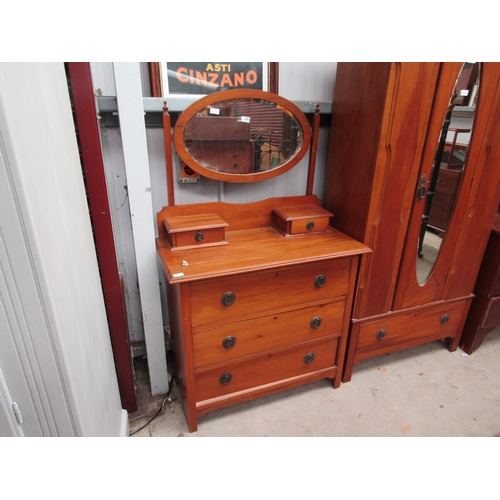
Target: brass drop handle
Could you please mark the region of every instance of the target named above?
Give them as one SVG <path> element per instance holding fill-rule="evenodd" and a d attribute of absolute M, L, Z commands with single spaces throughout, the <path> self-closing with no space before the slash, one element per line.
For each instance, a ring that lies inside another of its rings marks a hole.
<path fill-rule="evenodd" d="M 304 358 L 304 362 L 307 364 L 312 364 L 313 360 L 314 362 L 315 354 L 311 352 L 307 354 L 306 355 Z"/>
<path fill-rule="evenodd" d="M 224 374 L 220 376 L 219 380 L 220 384 L 224 385 L 228 385 L 231 381 L 232 379 L 232 375 L 229 373 L 224 373 Z"/>
<path fill-rule="evenodd" d="M 225 349 L 232 349 L 236 343 L 236 338 L 233 336 L 228 336 L 223 340 L 222 344 Z"/>
<path fill-rule="evenodd" d="M 310 230 L 314 229 L 314 223 L 313 221 L 309 221 L 306 225 L 306 227 L 309 231 Z"/>
<path fill-rule="evenodd" d="M 382 329 L 377 332 L 376 337 L 378 340 L 382 340 L 385 336 L 386 334 L 386 330 Z"/>
<path fill-rule="evenodd" d="M 198 232 L 194 235 L 194 239 L 198 242 L 199 242 L 203 241 L 204 237 L 204 234 L 202 232 Z"/>
<path fill-rule="evenodd" d="M 317 316 L 313 318 L 310 323 L 311 328 L 316 329 L 318 329 L 321 325 L 322 321 L 321 317 Z"/>
<path fill-rule="evenodd" d="M 319 288 L 323 287 L 326 283 L 326 276 L 322 274 L 319 274 L 315 279 L 314 283 L 315 287 Z"/>
<path fill-rule="evenodd" d="M 221 299 L 221 301 L 225 306 L 229 306 L 233 304 L 235 302 L 236 298 L 235 294 L 232 292 L 227 292 L 225 293 L 224 293 Z"/>

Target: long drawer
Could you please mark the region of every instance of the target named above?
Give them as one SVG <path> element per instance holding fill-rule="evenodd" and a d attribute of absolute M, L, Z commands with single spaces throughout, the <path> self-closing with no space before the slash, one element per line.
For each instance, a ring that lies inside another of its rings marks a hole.
<path fill-rule="evenodd" d="M 466 314 L 470 305 L 470 299 L 466 299 L 455 302 L 440 304 L 424 308 L 418 308 L 398 313 L 385 315 L 381 318 L 370 320 L 362 320 L 358 323 L 354 322 L 353 331 L 359 327 L 359 334 L 355 362 L 360 361 L 365 358 L 380 355 L 432 341 L 456 336 L 460 334 Z"/>
<path fill-rule="evenodd" d="M 289 307 L 293 307 L 310 302 L 319 301 L 348 294 L 350 259 L 333 260 L 317 262 L 285 268 L 199 282 L 190 285 L 190 303 L 192 314 L 192 325 L 193 329 L 225 324 Z"/>
<path fill-rule="evenodd" d="M 341 335 L 343 323 L 345 304 L 344 298 L 337 301 L 257 318 L 245 321 L 203 330 L 197 330 L 193 332 L 193 351 L 195 368 L 279 348 L 330 335 Z"/>
<path fill-rule="evenodd" d="M 249 358 L 219 365 L 215 365 L 209 368 L 195 370 L 195 390 L 197 402 L 222 396 L 271 383 L 329 368 L 335 368 L 338 337 L 328 337 L 314 341 L 301 344 L 286 349 L 267 352 L 260 356 L 256 356 L 250 360 Z"/>

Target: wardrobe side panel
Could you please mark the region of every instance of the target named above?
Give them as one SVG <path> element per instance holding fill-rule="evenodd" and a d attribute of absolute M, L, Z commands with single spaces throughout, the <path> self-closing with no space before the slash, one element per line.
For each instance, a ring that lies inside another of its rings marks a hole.
<path fill-rule="evenodd" d="M 335 215 L 333 225 L 344 233 L 361 241 L 366 239 L 366 227 L 372 194 L 379 141 L 381 132 L 391 63 L 338 63 L 335 86 L 331 131 L 327 162 L 324 197 L 324 207 Z"/>

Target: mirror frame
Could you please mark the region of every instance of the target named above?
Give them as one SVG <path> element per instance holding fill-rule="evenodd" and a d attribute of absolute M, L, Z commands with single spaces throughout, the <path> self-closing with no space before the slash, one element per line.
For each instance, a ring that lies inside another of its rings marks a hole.
<path fill-rule="evenodd" d="M 274 93 L 257 90 L 240 89 L 242 90 L 227 90 L 210 94 L 198 100 L 183 111 L 176 123 L 174 129 L 174 144 L 178 154 L 182 161 L 196 172 L 206 177 L 221 181 L 240 183 L 257 182 L 273 178 L 285 173 L 295 166 L 303 159 L 309 148 L 312 134 L 310 124 L 304 113 L 294 104 L 288 100 Z M 302 143 L 294 155 L 272 170 L 247 174 L 236 174 L 212 170 L 198 163 L 188 152 L 184 143 L 184 134 L 185 128 L 191 119 L 207 107 L 222 102 L 236 99 L 255 99 L 267 101 L 280 106 L 293 115 L 302 128 L 303 136 Z"/>

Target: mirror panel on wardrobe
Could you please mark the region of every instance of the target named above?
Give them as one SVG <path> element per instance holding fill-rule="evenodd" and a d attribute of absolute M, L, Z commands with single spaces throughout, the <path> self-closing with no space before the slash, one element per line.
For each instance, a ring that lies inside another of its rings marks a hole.
<path fill-rule="evenodd" d="M 479 63 L 464 63 L 457 79 L 456 85 L 452 93 L 437 143 L 435 156 L 429 179 L 425 172 L 420 179 L 417 189 L 417 198 L 422 199 L 425 205 L 422 217 L 417 254 L 417 263 L 416 267 L 418 284 L 424 285 L 433 271 L 454 212 L 456 201 L 462 185 L 463 175 L 466 168 L 468 151 L 473 127 L 480 76 Z"/>

